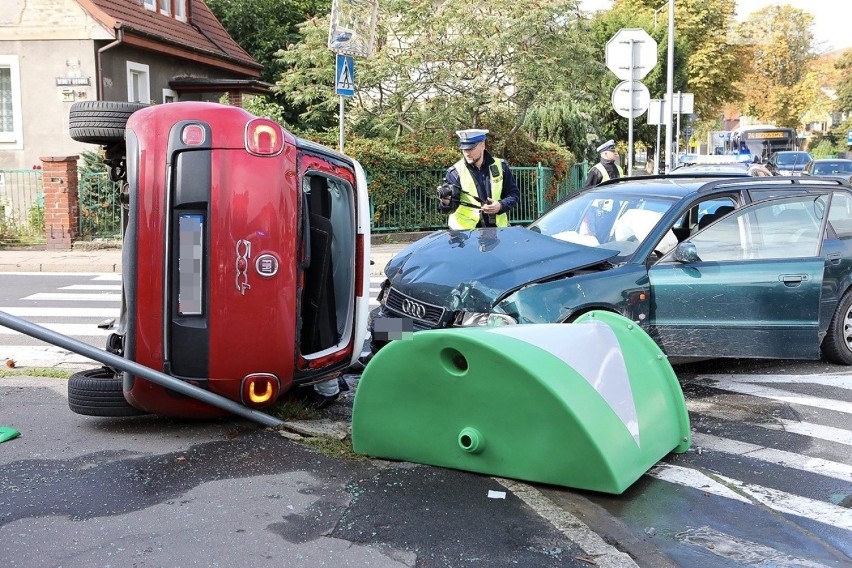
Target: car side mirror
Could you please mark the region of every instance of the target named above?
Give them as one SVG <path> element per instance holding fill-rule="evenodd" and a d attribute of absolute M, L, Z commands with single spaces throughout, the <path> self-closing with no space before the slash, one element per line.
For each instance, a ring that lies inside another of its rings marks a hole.
<path fill-rule="evenodd" d="M 673 257 L 675 261 L 686 264 L 700 261 L 696 247 L 693 243 L 686 241 L 678 244 L 674 252 Z"/>

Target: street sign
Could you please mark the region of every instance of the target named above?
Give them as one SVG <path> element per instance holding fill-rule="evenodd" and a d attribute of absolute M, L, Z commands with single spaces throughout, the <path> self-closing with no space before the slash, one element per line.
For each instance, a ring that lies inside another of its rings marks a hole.
<path fill-rule="evenodd" d="M 378 0 L 332 0 L 328 44 L 329 49 L 337 53 L 366 57 L 368 58 L 372 55 L 376 32 Z"/>
<path fill-rule="evenodd" d="M 847 145 L 852 145 L 852 130 L 848 131 L 847 132 Z"/>
<path fill-rule="evenodd" d="M 649 107 L 650 101 L 650 94 L 648 88 L 643 84 L 637 81 L 633 81 L 632 95 L 631 90 L 630 81 L 621 81 L 612 92 L 612 101 L 613 107 L 617 114 L 625 118 L 635 118 L 642 115 Z"/>
<path fill-rule="evenodd" d="M 355 87 L 354 78 L 354 62 L 353 57 L 341 54 L 337 54 L 336 59 L 336 94 L 340 96 L 354 96 Z"/>
<path fill-rule="evenodd" d="M 652 99 L 649 101 L 647 123 L 649 125 L 665 125 L 667 122 L 667 117 L 665 110 L 667 107 L 663 99 Z"/>
<path fill-rule="evenodd" d="M 673 94 L 672 114 L 692 114 L 694 111 L 694 93 L 688 93 L 678 92 Z"/>
<path fill-rule="evenodd" d="M 606 45 L 606 65 L 620 80 L 627 81 L 631 79 L 642 80 L 657 65 L 657 43 L 645 30 L 638 28 L 624 28 L 615 33 Z M 631 74 L 631 64 L 633 69 Z"/>

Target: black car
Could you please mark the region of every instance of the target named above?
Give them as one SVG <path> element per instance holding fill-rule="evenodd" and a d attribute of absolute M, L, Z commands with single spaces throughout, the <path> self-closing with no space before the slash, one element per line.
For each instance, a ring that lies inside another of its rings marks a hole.
<path fill-rule="evenodd" d="M 848 178 L 852 173 L 852 160 L 835 158 L 827 159 L 815 159 L 806 164 L 802 171 L 802 175 L 809 176 L 829 176 L 844 177 Z"/>
<path fill-rule="evenodd" d="M 670 357 L 730 357 L 818 359 L 821 354 L 835 363 L 852 365 L 852 186 L 839 180 L 791 177 L 741 177 L 711 180 L 706 177 L 656 176 L 613 180 L 564 199 L 527 228 L 517 227 L 435 232 L 404 249 L 389 262 L 372 325 L 374 350 L 396 336 L 386 330 L 426 330 L 435 328 L 572 322 L 590 310 L 609 310 L 629 318 L 646 330 Z"/>
<path fill-rule="evenodd" d="M 767 161 L 765 166 L 773 175 L 790 176 L 800 175 L 806 164 L 812 160 L 811 156 L 808 152 L 802 151 L 780 151 L 772 154 Z"/>

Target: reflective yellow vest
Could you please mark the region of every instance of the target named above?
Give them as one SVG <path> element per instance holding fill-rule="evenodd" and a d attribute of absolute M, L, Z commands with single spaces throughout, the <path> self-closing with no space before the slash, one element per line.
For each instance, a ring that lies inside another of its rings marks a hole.
<path fill-rule="evenodd" d="M 464 158 L 454 165 L 459 175 L 461 185 L 460 202 L 468 203 L 476 207 L 480 206 L 476 185 L 473 177 L 467 167 Z M 461 230 L 475 229 L 480 219 L 481 211 L 477 208 L 461 205 L 448 217 L 448 225 L 450 229 Z M 502 193 L 503 177 L 503 160 L 495 158 L 493 164 L 489 166 L 489 172 L 491 187 L 491 196 L 494 201 L 499 201 Z M 500 213 L 495 216 L 497 227 L 505 227 L 509 226 L 507 213 Z"/>
<path fill-rule="evenodd" d="M 599 171 L 602 177 L 601 182 L 607 181 L 611 178 L 608 173 L 603 164 L 599 163 L 593 167 Z M 625 176 L 622 169 L 618 164 L 615 164 L 617 170 L 620 178 Z"/>

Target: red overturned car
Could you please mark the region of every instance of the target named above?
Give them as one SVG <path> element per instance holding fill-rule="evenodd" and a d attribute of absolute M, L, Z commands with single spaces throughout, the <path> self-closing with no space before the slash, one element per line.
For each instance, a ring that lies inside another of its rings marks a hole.
<path fill-rule="evenodd" d="M 251 408 L 270 406 L 292 387 L 334 378 L 358 359 L 365 338 L 369 292 L 369 217 L 365 174 L 357 161 L 333 150 L 295 137 L 275 122 L 254 116 L 241 108 L 211 103 L 184 102 L 146 107 L 132 103 L 84 102 L 71 107 L 71 135 L 75 140 L 102 145 L 113 180 L 121 182 L 125 217 L 122 256 L 122 310 L 114 333 L 108 337 L 107 351 Z M 69 381 L 69 405 L 75 413 L 99 416 L 123 416 L 146 413 L 203 419 L 227 414 L 223 410 L 116 368 L 105 367 L 76 373 Z"/>

